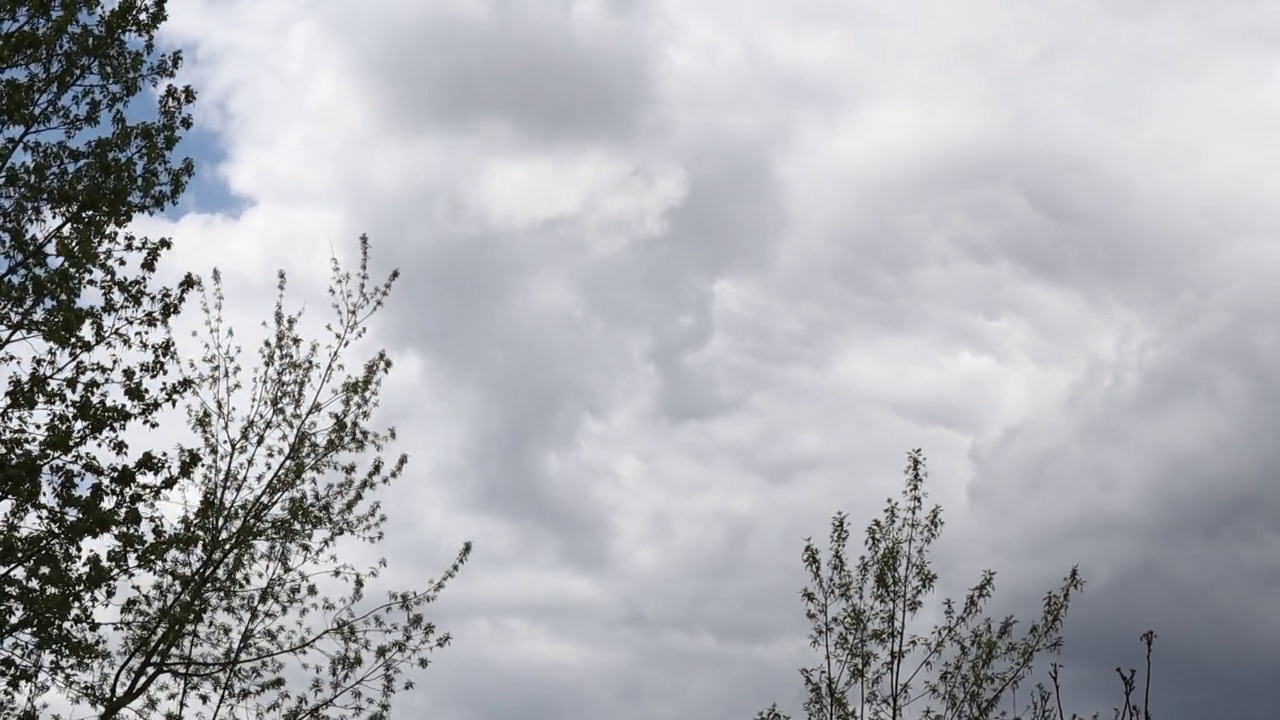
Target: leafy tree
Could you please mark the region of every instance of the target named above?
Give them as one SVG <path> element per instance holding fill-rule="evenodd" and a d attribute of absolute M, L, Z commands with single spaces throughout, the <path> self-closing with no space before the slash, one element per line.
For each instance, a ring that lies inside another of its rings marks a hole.
<path fill-rule="evenodd" d="M 300 329 L 301 312 L 285 313 L 285 276 L 280 273 L 275 311 L 247 382 L 232 329 L 224 324 L 221 280 L 216 270 L 202 304 L 206 318 L 202 357 L 188 366 L 197 388 L 187 412 L 203 461 L 194 475 L 175 486 L 169 517 L 148 541 L 117 602 L 99 614 L 115 616 L 100 625 L 105 652 L 84 671 L 52 678 L 50 688 L 96 718 L 387 718 L 394 693 L 413 686 L 404 670 L 427 665 L 429 652 L 450 642 L 426 619 L 424 611 L 468 558 L 468 542 L 438 580 L 376 600 L 365 598 L 366 585 L 387 564 L 381 559 L 364 568 L 344 560 L 359 542 L 378 543 L 386 517 L 371 493 L 402 475 L 407 458 L 383 455 L 396 432 L 369 427 L 391 359 L 381 351 L 348 373 L 343 356 L 363 337 L 368 319 L 382 306 L 397 273 L 380 285 L 369 283 L 367 238 L 362 237 L 359 270 L 354 276 L 334 262 L 327 344 L 305 340 Z"/>
<path fill-rule="evenodd" d="M 901 503 L 890 499 L 881 518 L 874 519 L 865 530 L 865 552 L 852 564 L 848 560 L 849 516 L 838 512 L 832 520 L 827 559 L 809 538 L 801 557 L 811 583 L 800 593 L 811 625 L 810 644 L 819 656 L 817 665 L 800 669 L 807 696 L 803 709 L 809 720 L 899 720 L 910 717 L 911 708 L 925 701 L 917 716 L 923 720 L 985 720 L 1010 717 L 1002 705 L 1031 674 L 1038 656 L 1059 653 L 1063 645 L 1061 631 L 1071 598 L 1085 586 L 1076 566 L 1066 575 L 1060 588 L 1045 594 L 1041 617 L 1018 636 L 1016 619 L 1011 615 L 996 623 L 981 612 L 993 593 L 995 573 L 987 569 L 959 607 L 950 598 L 943 601 L 942 621 L 924 636 L 908 632 L 909 621 L 919 613 L 938 579 L 928 560 L 928 548 L 938 539 L 943 524 L 940 506 L 925 510 L 927 472 L 922 450 L 909 452 Z M 1053 693 L 1038 683 L 1025 717 L 1029 720 L 1065 720 L 1058 680 L 1060 665 L 1052 664 Z M 1117 718 L 1151 717 L 1131 700 L 1135 670 L 1126 675 L 1117 668 L 1125 687 L 1125 708 L 1116 710 Z M 775 705 L 757 714 L 757 720 L 790 720 Z M 1154 632 L 1141 636 L 1148 652 L 1147 690 L 1144 703 L 1149 705 L 1150 653 Z"/>
<path fill-rule="evenodd" d="M 164 0 L 0 0 L 0 369 L 0 686 L 0 708 L 12 707 L 13 696 L 48 669 L 78 664 L 98 652 L 90 608 L 105 598 L 150 524 L 148 502 L 191 467 L 193 459 L 132 452 L 125 439 L 128 429 L 154 427 L 158 414 L 186 390 L 170 373 L 177 360 L 168 324 L 195 283 L 189 275 L 170 288 L 155 283 L 156 266 L 170 241 L 138 237 L 123 230 L 135 216 L 159 211 L 177 201 L 193 171 L 190 159 L 173 162 L 173 150 L 191 123 L 192 88 L 171 83 L 182 61 L 179 52 L 158 53 L 153 37 L 165 17 Z M 112 537 L 109 551 L 98 541 Z"/>

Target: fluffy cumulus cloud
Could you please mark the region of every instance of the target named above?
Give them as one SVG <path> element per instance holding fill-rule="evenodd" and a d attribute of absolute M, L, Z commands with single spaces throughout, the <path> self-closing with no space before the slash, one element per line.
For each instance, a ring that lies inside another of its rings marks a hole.
<path fill-rule="evenodd" d="M 387 551 L 398 582 L 415 583 L 441 569 L 464 538 L 476 541 L 475 557 L 438 605 L 439 620 L 456 638 L 399 708 L 457 718 L 745 718 L 774 700 L 797 711 L 806 632 L 798 599 L 800 542 L 843 508 L 861 525 L 898 489 L 904 450 L 923 446 L 949 523 L 937 555 L 947 592 L 957 595 L 983 566 L 1000 569 L 1001 606 L 1025 613 L 1077 561 L 1091 583 L 1068 621 L 1067 682 L 1080 711 L 1107 710 L 1117 699 L 1114 666 L 1140 663 L 1139 632 L 1158 630 L 1154 710 L 1168 720 L 1266 715 L 1267 682 L 1280 673 L 1280 496 L 1275 429 L 1280 426 L 1279 211 L 1280 44 L 1274 8 L 1253 3 L 824 1 L 804 3 L 629 0 L 379 0 L 196 0 L 174 4 L 167 39 L 187 48 L 189 79 L 201 89 L 201 198 L 145 229 L 175 236 L 174 268 L 224 269 L 232 314 L 253 324 L 281 266 L 291 271 L 298 301 L 321 296 L 330 248 L 348 257 L 359 232 L 372 236 L 375 266 L 404 273 L 374 338 L 398 360 L 384 408 L 413 458 L 412 471 L 392 493 Z"/>

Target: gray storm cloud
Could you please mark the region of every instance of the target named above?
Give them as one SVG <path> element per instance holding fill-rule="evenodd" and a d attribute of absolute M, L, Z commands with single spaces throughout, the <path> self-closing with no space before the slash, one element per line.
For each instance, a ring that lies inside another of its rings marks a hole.
<path fill-rule="evenodd" d="M 1106 714 L 1119 697 L 1113 667 L 1139 665 L 1141 631 L 1157 630 L 1152 710 L 1165 719 L 1267 716 L 1266 683 L 1280 671 L 1274 608 L 1280 595 L 1280 493 L 1275 483 L 1277 410 L 1278 183 L 1275 11 L 1256 5 L 1113 3 L 725 3 L 566 2 L 194 3 L 174 9 L 173 40 L 189 44 L 224 146 L 226 176 L 250 206 L 234 218 L 191 214 L 166 229 L 193 262 L 220 246 L 224 271 L 252 278 L 269 259 L 305 269 L 341 233 L 369 232 L 377 261 L 405 273 L 375 337 L 403 360 L 387 409 L 413 457 L 412 485 L 392 490 L 391 580 L 414 582 L 461 537 L 476 540 L 475 558 L 441 602 L 439 622 L 456 635 L 402 707 L 462 718 L 747 718 L 774 700 L 797 711 L 805 646 L 798 551 L 841 508 L 864 524 L 898 488 L 903 451 L 924 446 L 949 524 L 936 555 L 947 591 L 958 594 L 984 566 L 1000 570 L 997 609 L 1026 614 L 1074 562 L 1091 582 L 1067 621 L 1067 685 L 1077 712 Z"/>

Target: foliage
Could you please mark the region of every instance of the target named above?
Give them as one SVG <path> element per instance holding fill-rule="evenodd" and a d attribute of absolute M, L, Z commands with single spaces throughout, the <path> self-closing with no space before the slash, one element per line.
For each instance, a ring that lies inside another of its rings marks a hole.
<path fill-rule="evenodd" d="M 90 612 L 126 568 L 149 525 L 149 500 L 191 468 L 192 458 L 130 452 L 125 431 L 155 426 L 159 414 L 187 389 L 169 374 L 177 360 L 168 324 L 195 283 L 189 275 L 170 288 L 154 283 L 158 261 L 171 242 L 123 232 L 136 215 L 158 212 L 177 201 L 193 171 L 190 159 L 173 163 L 172 152 L 191 123 L 192 88 L 173 84 L 182 56 L 156 51 L 154 36 L 166 14 L 163 0 L 0 0 L 0 366 L 5 370 L 0 398 L 0 708 L 10 707 L 16 693 L 46 671 L 83 662 L 99 653 Z M 108 551 L 98 541 L 113 537 Z"/>
<path fill-rule="evenodd" d="M 940 506 L 925 510 L 927 467 L 920 449 L 909 454 L 901 502 L 890 499 L 881 518 L 872 520 L 865 532 L 865 552 L 852 564 L 848 561 L 849 516 L 838 512 L 832 520 L 827 559 L 809 538 L 801 556 L 811 584 L 800 593 L 811 625 L 810 645 L 819 655 L 818 665 L 800 669 L 807 696 L 803 709 L 809 720 L 901 720 L 920 702 L 926 703 L 917 715 L 923 720 L 1008 718 L 1002 704 L 1032 674 L 1038 656 L 1059 653 L 1064 644 L 1061 632 L 1071 598 L 1085 586 L 1076 566 L 1066 575 L 1060 588 L 1044 595 L 1041 617 L 1018 636 L 1016 619 L 1010 614 L 998 623 L 981 613 L 993 594 L 995 573 L 987 569 L 959 606 L 949 598 L 943 601 L 942 621 L 924 636 L 908 632 L 909 621 L 924 607 L 923 598 L 934 590 L 937 578 L 928 558 L 929 547 L 938 539 L 943 524 Z M 1059 665 L 1052 665 L 1053 694 L 1040 683 L 1024 718 L 1038 720 L 1065 719 L 1058 684 Z M 1117 717 L 1137 718 L 1141 709 L 1130 701 L 1134 673 L 1120 673 L 1126 688 L 1124 712 L 1117 710 Z M 790 720 L 775 705 L 757 714 L 757 720 Z M 1144 703 L 1149 703 L 1149 666 L 1152 632 L 1142 635 L 1148 649 L 1148 693 Z"/>
<path fill-rule="evenodd" d="M 242 380 L 241 352 L 224 320 L 221 281 L 216 270 L 202 305 L 207 319 L 203 356 L 188 367 L 199 388 L 187 412 L 203 460 L 194 476 L 174 489 L 178 507 L 150 540 L 115 607 L 115 620 L 101 624 L 108 651 L 85 672 L 57 679 L 52 688 L 102 720 L 126 716 L 165 718 L 386 718 L 395 692 L 413 685 L 402 677 L 409 666 L 426 667 L 430 651 L 450 642 L 425 617 L 424 610 L 468 558 L 468 542 L 440 578 L 421 590 L 393 592 L 383 601 L 366 601 L 365 586 L 386 565 L 383 559 L 363 568 L 339 559 L 351 551 L 350 542 L 378 543 L 386 517 L 370 494 L 403 474 L 407 456 L 383 457 L 396 432 L 368 427 L 391 359 L 381 351 L 349 373 L 342 358 L 365 333 L 367 320 L 382 306 L 397 274 L 381 285 L 369 285 L 367 238 L 362 238 L 359 271 L 354 277 L 334 260 L 328 344 L 304 340 L 299 325 L 302 314 L 284 312 L 285 276 L 280 273 L 275 311 L 249 382 Z"/>

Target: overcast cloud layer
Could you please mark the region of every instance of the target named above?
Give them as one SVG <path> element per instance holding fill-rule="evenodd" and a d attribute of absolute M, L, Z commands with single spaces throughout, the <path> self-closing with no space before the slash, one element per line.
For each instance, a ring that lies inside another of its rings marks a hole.
<path fill-rule="evenodd" d="M 201 181 L 185 215 L 146 222 L 146 231 L 175 236 L 174 267 L 226 272 L 233 315 L 254 326 L 279 266 L 291 270 L 296 301 L 320 306 L 330 246 L 349 259 L 359 232 L 372 236 L 375 266 L 404 272 L 375 337 L 398 361 L 384 407 L 412 456 L 411 473 L 388 496 L 393 515 L 386 550 L 399 583 L 418 584 L 442 569 L 465 538 L 476 541 L 475 557 L 438 605 L 438 620 L 456 639 L 397 707 L 406 716 L 464 720 L 745 719 L 773 701 L 798 714 L 805 645 L 799 549 L 843 508 L 861 528 L 899 488 L 905 450 L 923 446 L 948 524 L 935 554 L 946 595 L 958 596 L 986 566 L 1000 571 L 994 612 L 1034 613 L 1040 597 L 1077 561 L 1090 584 L 1068 618 L 1065 680 L 1072 711 L 1109 716 L 1119 688 L 1113 667 L 1140 665 L 1139 632 L 1158 631 L 1152 710 L 1163 720 L 1266 717 L 1280 667 L 1280 443 L 1280 241 L 1280 7 L 1257 3 L 1037 2 L 414 0 L 187 0 L 173 5 L 168 39 L 187 48 L 189 78 L 201 89 Z"/>

